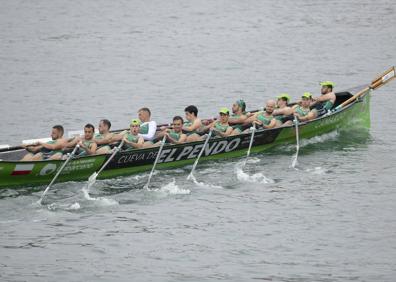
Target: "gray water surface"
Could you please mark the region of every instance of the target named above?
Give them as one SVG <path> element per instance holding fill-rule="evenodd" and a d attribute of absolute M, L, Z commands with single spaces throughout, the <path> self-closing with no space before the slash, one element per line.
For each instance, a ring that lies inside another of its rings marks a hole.
<path fill-rule="evenodd" d="M 153 176 L 151 192 L 143 189 L 148 173 L 97 182 L 86 197 L 83 190 L 86 183 L 59 183 L 50 190 L 44 207 L 36 204 L 45 187 L 0 190 L 0 281 L 257 281 L 393 281 L 396 274 L 396 253 L 395 126 L 393 115 L 395 107 L 396 83 L 392 83 L 372 93 L 372 126 L 369 132 L 359 128 L 332 133 L 302 142 L 298 170 L 290 168 L 295 146 L 283 146 L 266 153 L 253 155 L 244 170 L 240 168 L 241 159 L 200 163 L 195 174 L 199 184 L 185 180 L 191 167 L 160 171 Z M 244 98 L 250 110 L 262 106 L 266 100 L 286 91 L 296 100 L 304 91 L 319 92 L 318 81 L 329 80 L 336 82 L 338 90 L 369 83 L 375 76 L 396 63 L 396 5 L 393 1 L 134 1 L 1 1 L 0 18 L 0 120 L 0 144 L 19 144 L 21 140 L 48 136 L 52 124 L 61 123 L 68 130 L 79 130 L 88 122 L 96 125 L 101 118 L 111 119 L 114 128 L 125 128 L 141 106 L 149 106 L 157 122 L 168 122 L 190 104 L 197 104 L 201 117 L 214 117 L 219 107 L 230 106 L 237 98 Z"/>

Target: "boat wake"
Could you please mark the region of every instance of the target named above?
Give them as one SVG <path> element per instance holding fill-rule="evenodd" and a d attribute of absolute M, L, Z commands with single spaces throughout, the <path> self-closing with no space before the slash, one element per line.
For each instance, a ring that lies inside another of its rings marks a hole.
<path fill-rule="evenodd" d="M 276 182 L 272 179 L 267 177 L 262 173 L 256 173 L 252 175 L 250 175 L 244 172 L 243 169 L 241 162 L 235 165 L 235 170 L 237 177 L 237 179 L 242 182 L 254 183 L 258 183 L 265 184 L 275 183 Z"/>
<path fill-rule="evenodd" d="M 337 130 L 331 132 L 317 136 L 308 139 L 304 139 L 300 140 L 300 147 L 305 147 L 305 146 L 314 144 L 321 143 L 328 141 L 334 140 L 338 138 L 340 134 Z"/>

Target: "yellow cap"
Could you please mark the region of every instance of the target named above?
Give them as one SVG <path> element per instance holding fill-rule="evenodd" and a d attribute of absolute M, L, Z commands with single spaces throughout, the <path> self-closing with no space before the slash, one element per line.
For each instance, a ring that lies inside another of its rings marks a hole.
<path fill-rule="evenodd" d="M 324 86 L 329 86 L 334 87 L 335 85 L 335 83 L 331 81 L 324 81 L 319 83 L 321 84 L 319 85 Z"/>
<path fill-rule="evenodd" d="M 139 125 L 140 127 L 141 121 L 138 119 L 132 119 L 130 123 L 130 125 Z"/>
<path fill-rule="evenodd" d="M 290 97 L 287 93 L 283 93 L 279 95 L 278 94 L 277 99 L 282 99 L 283 98 L 287 100 L 288 101 L 290 101 Z"/>
<path fill-rule="evenodd" d="M 312 99 L 310 98 L 312 98 L 312 94 L 309 92 L 304 92 L 302 96 L 302 98 Z"/>
<path fill-rule="evenodd" d="M 228 108 L 223 107 L 223 108 L 220 109 L 219 112 L 221 114 L 229 115 L 230 112 Z"/>

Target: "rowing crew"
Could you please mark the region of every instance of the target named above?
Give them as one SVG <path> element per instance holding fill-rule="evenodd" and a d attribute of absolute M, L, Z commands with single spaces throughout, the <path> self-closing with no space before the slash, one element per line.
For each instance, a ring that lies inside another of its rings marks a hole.
<path fill-rule="evenodd" d="M 232 107 L 232 115 L 227 108 L 220 108 L 218 119 L 203 121 L 198 117 L 198 109 L 193 104 L 185 108 L 185 122 L 181 116 L 175 116 L 170 127 L 162 127 L 157 131 L 157 123 L 151 120 L 151 111 L 147 108 L 141 108 L 138 112 L 138 119 L 133 119 L 130 123 L 130 129 L 117 133 L 110 132 L 111 124 L 110 120 L 104 119 L 99 122 L 99 133 L 95 134 L 95 127 L 91 124 L 86 124 L 84 128 L 84 135 L 67 140 L 63 137 L 64 131 L 62 125 L 56 125 L 52 128 L 50 141 L 24 146 L 30 152 L 23 157 L 21 161 L 33 161 L 47 159 L 57 160 L 62 159 L 64 153 L 69 151 L 78 144 L 79 146 L 78 156 L 83 156 L 97 154 L 108 154 L 116 144 L 123 140 L 124 144 L 123 150 L 130 150 L 160 146 L 161 139 L 165 137 L 166 142 L 172 144 L 180 144 L 186 142 L 202 141 L 208 137 L 207 133 L 210 129 L 215 137 L 225 137 L 249 132 L 251 126 L 268 129 L 283 126 L 290 126 L 295 118 L 301 121 L 308 121 L 316 118 L 331 109 L 334 105 L 336 97 L 333 91 L 334 83 L 327 81 L 321 83 L 321 97 L 313 98 L 311 93 L 305 92 L 301 97 L 301 101 L 293 105 L 289 104 L 290 96 L 285 93 L 277 96 L 277 101 L 271 99 L 267 101 L 264 110 L 253 113 L 246 112 L 246 103 L 242 100 L 237 100 Z"/>

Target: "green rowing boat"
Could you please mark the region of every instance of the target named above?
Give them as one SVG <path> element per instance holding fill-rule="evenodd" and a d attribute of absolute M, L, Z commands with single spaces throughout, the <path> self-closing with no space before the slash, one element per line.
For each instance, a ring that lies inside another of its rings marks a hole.
<path fill-rule="evenodd" d="M 376 79 L 367 87 L 357 87 L 345 92 L 336 93 L 336 102 L 332 111 L 308 122 L 299 123 L 299 138 L 309 138 L 321 135 L 338 129 L 357 126 L 370 128 L 370 99 L 371 91 L 376 89 L 395 77 L 395 71 L 394 67 Z M 0 152 L 0 188 L 27 186 L 47 185 L 53 178 L 64 162 L 51 160 L 25 162 L 17 161 L 28 151 L 16 147 Z M 125 175 L 129 175 L 150 170 L 157 156 L 158 148 L 137 149 L 130 151 L 119 151 L 110 161 L 98 178 L 102 179 Z M 203 152 L 201 159 L 206 160 L 222 159 L 241 156 L 245 155 L 250 143 L 251 133 L 242 134 L 228 137 L 210 139 Z M 183 166 L 192 164 L 202 149 L 204 141 L 174 145 L 168 144 L 164 146 L 158 159 L 157 168 L 164 169 Z M 86 181 L 92 173 L 97 172 L 111 155 L 91 155 L 93 156 L 76 157 L 71 160 L 60 173 L 58 182 L 75 181 Z M 251 152 L 261 152 L 278 145 L 295 143 L 296 137 L 296 131 L 294 126 L 286 126 L 272 129 L 265 129 L 257 130 L 254 136 Z"/>

